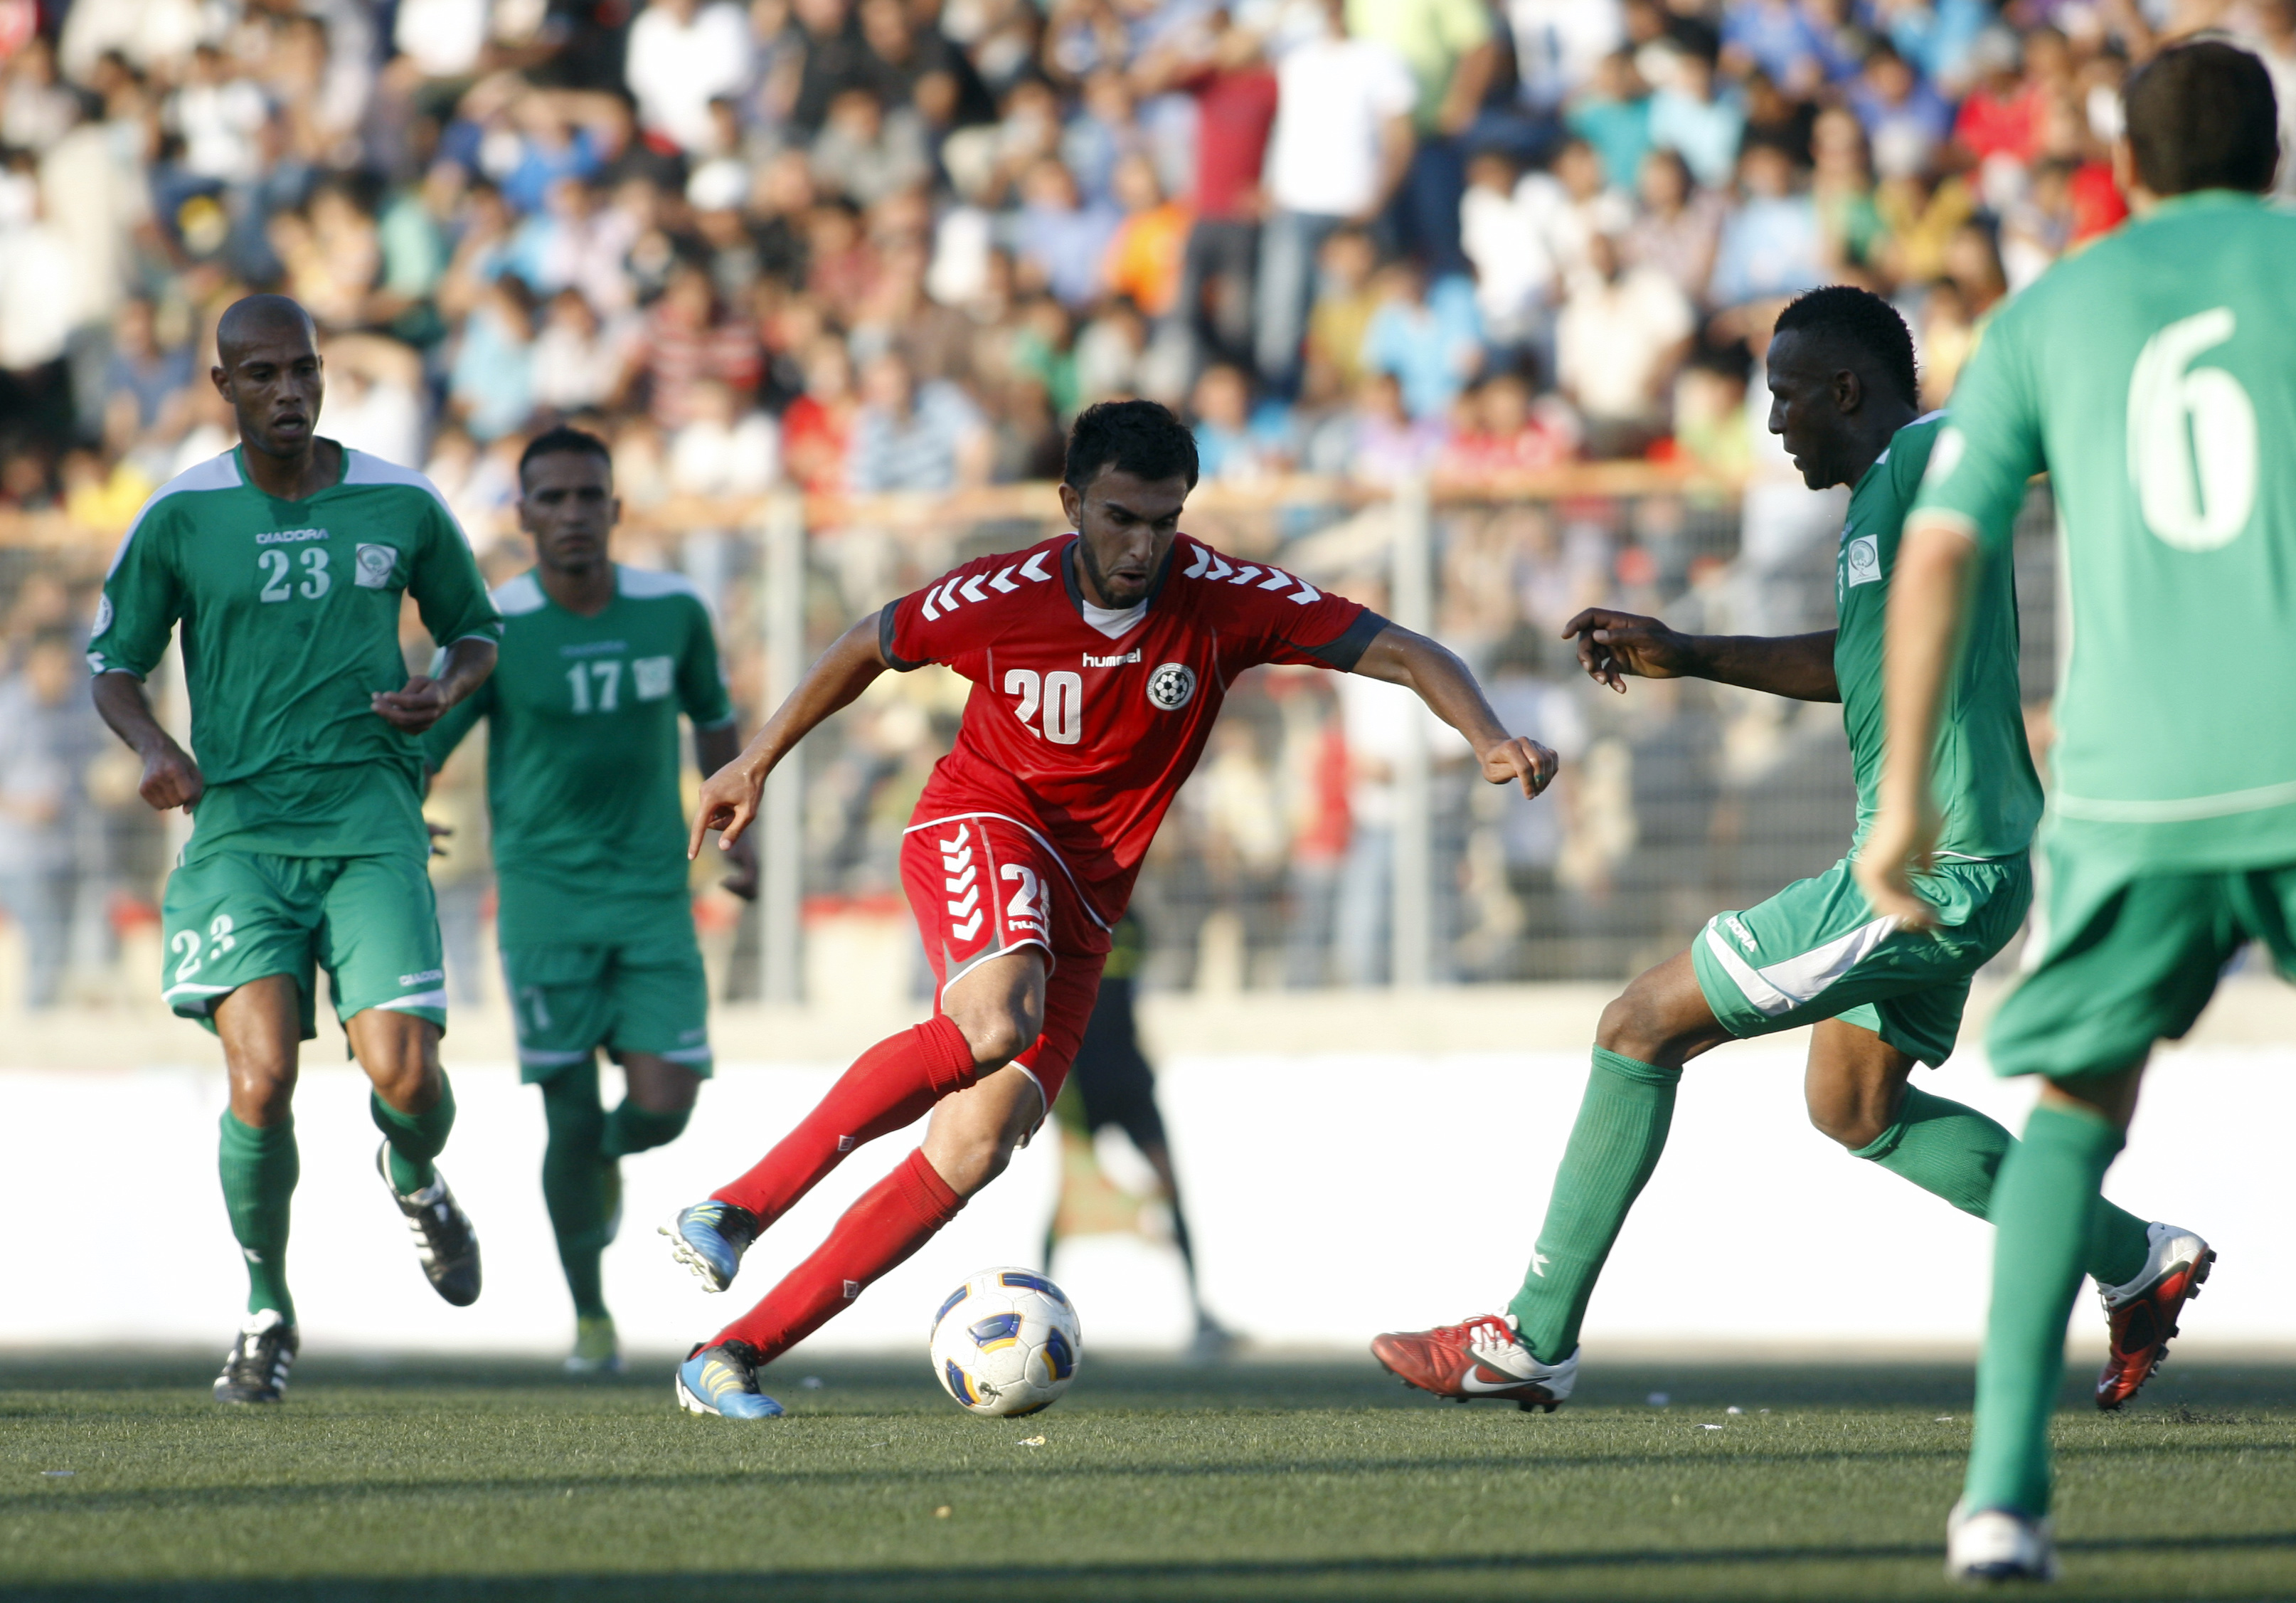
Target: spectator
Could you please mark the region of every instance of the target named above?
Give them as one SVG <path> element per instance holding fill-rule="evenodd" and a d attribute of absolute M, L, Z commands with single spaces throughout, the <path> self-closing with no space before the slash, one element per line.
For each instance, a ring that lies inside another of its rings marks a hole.
<path fill-rule="evenodd" d="M 1081 203 L 1076 180 L 1059 160 L 1046 157 L 1030 167 L 1022 187 L 1023 203 L 1014 226 L 1015 254 L 1025 273 L 1068 307 L 1081 308 L 1096 300 L 1104 288 L 1103 269 L 1120 218 L 1111 205 Z"/>
<path fill-rule="evenodd" d="M 488 283 L 482 301 L 467 319 L 448 382 L 449 408 L 476 440 L 485 444 L 511 434 L 526 423 L 533 409 L 532 351 L 534 295 L 522 280 L 505 273 Z"/>
<path fill-rule="evenodd" d="M 1437 464 L 1450 432 L 1442 415 L 1414 416 L 1406 408 L 1402 383 L 1393 373 L 1372 370 L 1359 382 L 1348 429 L 1347 460 L 1355 477 L 1374 485 L 1392 486 L 1411 476 L 1429 471 Z"/>
<path fill-rule="evenodd" d="M 779 472 L 779 439 L 772 419 L 759 411 L 740 412 L 734 392 L 721 381 L 707 380 L 695 385 L 688 421 L 671 437 L 666 473 L 673 493 L 710 497 L 758 495 L 775 482 Z"/>
<path fill-rule="evenodd" d="M 923 120 L 912 107 L 898 104 L 889 112 L 871 89 L 855 88 L 843 91 L 832 101 L 823 129 L 812 146 L 811 176 L 824 191 L 842 194 L 865 209 L 924 181 L 931 170 Z"/>
<path fill-rule="evenodd" d="M 1193 212 L 1176 303 L 1178 332 L 1194 355 L 1247 366 L 1252 361 L 1254 282 L 1259 246 L 1261 174 L 1279 97 L 1276 78 L 1262 59 L 1259 38 L 1233 24 L 1226 11 L 1215 13 L 1211 29 L 1150 50 L 1134 74 L 1136 87 L 1144 95 L 1178 89 L 1192 97 L 1196 116 Z"/>
<path fill-rule="evenodd" d="M 1640 79 L 1630 52 L 1618 49 L 1602 59 L 1586 92 L 1573 101 L 1564 116 L 1565 125 L 1575 136 L 1586 140 L 1601 158 L 1608 186 L 1622 190 L 1632 187 L 1652 143 L 1652 99 L 1649 87 Z"/>
<path fill-rule="evenodd" d="M 1666 402 L 1696 325 L 1690 301 L 1670 278 L 1654 267 L 1629 265 L 1616 239 L 1598 234 L 1591 243 L 1588 266 L 1574 281 L 1557 324 L 1557 375 L 1562 389 L 1585 420 L 1589 454 L 1600 457 L 1639 456 L 1666 432 Z"/>
<path fill-rule="evenodd" d="M 1953 110 L 1902 56 L 1887 45 L 1877 45 L 1865 64 L 1859 81 L 1849 92 L 1849 103 L 1866 129 L 1876 172 L 1884 178 L 1906 177 L 1923 171 L 1952 131 Z"/>
<path fill-rule="evenodd" d="M 72 725 L 84 720 L 85 691 L 75 694 L 84 675 L 73 641 L 52 633 L 33 640 L 20 668 L 0 681 L 0 905 L 16 926 L 25 960 L 24 1004 L 33 1009 L 46 1009 L 58 1000 L 81 868 L 73 821 L 82 798 Z"/>
<path fill-rule="evenodd" d="M 1283 408 L 1272 403 L 1255 413 L 1251 404 L 1250 385 L 1242 370 L 1220 364 L 1207 369 L 1193 389 L 1191 411 L 1201 477 L 1208 481 L 1244 482 L 1283 471 L 1288 454 Z"/>
<path fill-rule="evenodd" d="M 904 358 L 890 350 L 873 359 L 863 374 L 863 402 L 855 418 L 848 470 L 849 488 L 863 493 L 893 490 L 942 491 L 987 481 L 994 442 L 974 407 L 955 386 L 940 381 L 917 385 Z"/>
<path fill-rule="evenodd" d="M 1714 192 L 1698 189 L 1679 152 L 1655 149 L 1643 162 L 1637 187 L 1639 211 L 1621 240 L 1629 259 L 1663 273 L 1692 303 L 1703 304 L 1727 209 Z"/>
<path fill-rule="evenodd" d="M 1438 472 L 1447 477 L 1470 481 L 1550 471 L 1571 459 L 1573 428 L 1566 408 L 1551 406 L 1542 410 L 1529 378 L 1520 371 L 1509 370 L 1494 374 L 1471 392 L 1463 408 L 1467 425 L 1449 440 L 1439 457 Z"/>
<path fill-rule="evenodd" d="M 1559 272 L 1534 208 L 1517 203 L 1518 177 L 1513 161 L 1502 151 L 1479 152 L 1469 162 L 1467 189 L 1462 201 L 1462 242 L 1474 272 L 1477 302 L 1487 340 L 1497 349 L 1546 344 Z"/>
<path fill-rule="evenodd" d="M 1741 197 L 1738 209 L 1725 225 L 1709 290 L 1717 307 L 1734 307 L 1759 299 L 1792 294 L 1818 283 L 1822 275 L 1816 213 L 1808 195 L 1793 192 L 1794 171 L 1786 155 L 1771 145 L 1749 147 L 1741 161 Z"/>
<path fill-rule="evenodd" d="M 629 27 L 626 73 L 645 136 L 672 150 L 711 153 L 711 101 L 740 95 L 748 85 L 753 50 L 747 18 L 731 0 L 650 0 Z"/>
<path fill-rule="evenodd" d="M 1309 316 L 1306 348 L 1308 364 L 1323 363 L 1341 390 L 1352 390 L 1364 373 L 1362 358 L 1365 334 L 1381 300 L 1373 279 L 1379 258 L 1369 235 L 1362 227 L 1348 226 L 1333 231 L 1325 240 L 1318 257 L 1319 289 Z"/>
<path fill-rule="evenodd" d="M 1361 360 L 1367 368 L 1393 374 L 1398 379 L 1405 406 L 1414 419 L 1439 417 L 1478 371 L 1482 362 L 1481 333 L 1472 286 L 1464 277 L 1445 277 L 1430 288 L 1422 269 L 1407 262 L 1394 265 L 1382 275 L 1382 301 L 1366 328 Z"/>
<path fill-rule="evenodd" d="M 1730 77 L 1742 79 L 1758 70 L 1795 98 L 1807 98 L 1824 82 L 1823 40 L 1798 0 L 1737 0 L 1724 8 L 1722 67 Z"/>
<path fill-rule="evenodd" d="M 1294 45 L 1277 65 L 1278 105 L 1267 157 L 1267 185 L 1272 210 L 1260 238 L 1256 363 L 1261 376 L 1283 393 L 1295 389 L 1317 251 L 1327 236 L 1344 223 L 1369 224 L 1385 210 L 1412 164 L 1413 137 L 1409 119 L 1414 95 L 1411 64 L 1398 52 L 1370 38 L 1348 37 L 1346 0 L 1322 0 L 1324 33 Z"/>
<path fill-rule="evenodd" d="M 783 457 L 790 476 L 807 489 L 818 492 L 843 489 L 849 481 L 848 462 L 854 423 L 859 407 L 845 344 L 832 335 L 820 335 L 808 347 L 804 358 L 805 391 L 791 403 L 783 417 Z"/>
<path fill-rule="evenodd" d="M 604 407 L 615 401 L 625 385 L 629 362 L 623 341 L 603 326 L 595 310 L 578 292 L 567 288 L 552 298 L 533 348 L 531 378 L 535 405 L 562 415 Z"/>
<path fill-rule="evenodd" d="M 1108 293 L 1127 299 L 1150 317 L 1162 317 L 1170 312 L 1176 300 L 1190 226 L 1186 207 L 1164 198 L 1152 161 L 1135 152 L 1116 164 L 1111 190 L 1124 217 L 1110 243 L 1103 280 Z"/>
<path fill-rule="evenodd" d="M 1734 91 L 1718 88 L 1712 61 L 1701 54 L 1672 50 L 1663 53 L 1664 75 L 1651 100 L 1650 131 L 1652 143 L 1679 153 L 1701 185 L 1718 188 L 1726 183 L 1735 163 L 1745 121 L 1744 107 Z"/>
<path fill-rule="evenodd" d="M 1391 209 L 1400 246 L 1440 275 L 1460 274 L 1466 267 L 1459 239 L 1459 204 L 1464 188 L 1465 134 L 1480 110 L 1500 62 L 1489 12 L 1481 0 L 1345 0 L 1345 33 L 1386 46 L 1405 59 L 1418 86 L 1413 113 L 1416 136 L 1408 169 Z"/>

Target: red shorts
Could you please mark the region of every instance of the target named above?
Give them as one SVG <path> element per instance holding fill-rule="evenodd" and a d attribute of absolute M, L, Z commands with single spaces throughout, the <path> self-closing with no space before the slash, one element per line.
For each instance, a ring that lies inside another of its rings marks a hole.
<path fill-rule="evenodd" d="M 1111 943 L 1110 933 L 1090 909 L 1055 850 L 1031 827 L 999 814 L 964 813 L 916 822 L 906 833 L 901 856 L 902 878 L 936 981 L 935 1010 L 941 1013 L 951 986 L 989 958 L 1033 945 L 1047 953 L 1049 971 L 1042 1032 L 1037 1041 L 1013 1061 L 1038 1084 L 1047 1110 L 1059 1095 L 1088 1022 Z"/>

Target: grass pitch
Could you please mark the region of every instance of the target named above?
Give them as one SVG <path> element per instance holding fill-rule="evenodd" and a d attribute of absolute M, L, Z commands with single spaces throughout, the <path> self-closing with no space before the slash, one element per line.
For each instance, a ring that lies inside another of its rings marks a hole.
<path fill-rule="evenodd" d="M 1435 1403 L 1361 1362 L 1250 1362 L 1204 1369 L 1090 1357 L 1071 1395 L 1050 1413 L 1007 1423 L 965 1417 L 941 1397 L 923 1363 L 795 1362 L 771 1372 L 790 1418 L 742 1426 L 675 1413 L 663 1360 L 619 1382 L 571 1385 L 543 1365 L 308 1360 L 283 1410 L 224 1411 L 207 1401 L 207 1356 L 0 1360 L 0 1597 L 31 1599 L 463 1600 L 682 1603 L 688 1599 L 1865 1599 L 1965 1596 L 1939 1580 L 1940 1531 L 1968 1443 L 1970 1376 L 1964 1368 L 1595 1366 L 1575 1401 L 1553 1417 Z M 2066 1582 L 2053 1597 L 2296 1598 L 2296 1369 L 2171 1366 L 2124 1417 L 2068 1410 L 2059 1421 Z"/>

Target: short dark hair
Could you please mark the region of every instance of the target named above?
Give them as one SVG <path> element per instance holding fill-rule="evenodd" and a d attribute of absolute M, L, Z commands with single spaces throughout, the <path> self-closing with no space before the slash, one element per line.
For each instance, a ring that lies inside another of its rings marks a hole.
<path fill-rule="evenodd" d="M 519 481 L 523 489 L 528 466 L 541 456 L 562 454 L 577 454 L 592 456 L 606 463 L 611 473 L 612 460 L 611 449 L 603 440 L 587 432 L 562 424 L 547 430 L 532 440 L 522 452 L 518 464 Z"/>
<path fill-rule="evenodd" d="M 2277 109 L 2271 77 L 2260 60 L 2248 51 L 2218 40 L 2204 40 L 2165 49 L 2130 77 L 2124 88 L 2126 125 L 2138 180 L 2155 195 L 2169 196 L 2214 187 L 2259 193 L 2270 187 L 2279 159 Z"/>
<path fill-rule="evenodd" d="M 1103 401 L 1086 408 L 1078 417 L 1070 434 L 1062 480 L 1082 492 L 1104 467 L 1111 466 L 1147 481 L 1184 475 L 1192 489 L 1199 478 L 1198 451 L 1192 432 L 1164 406 L 1144 399 Z"/>
<path fill-rule="evenodd" d="M 1890 303 L 1873 292 L 1853 285 L 1836 284 L 1808 292 L 1792 300 L 1780 314 L 1774 327 L 1777 334 L 1800 331 L 1817 338 L 1837 340 L 1877 361 L 1907 403 L 1918 405 L 1919 387 L 1914 341 L 1906 323 Z"/>

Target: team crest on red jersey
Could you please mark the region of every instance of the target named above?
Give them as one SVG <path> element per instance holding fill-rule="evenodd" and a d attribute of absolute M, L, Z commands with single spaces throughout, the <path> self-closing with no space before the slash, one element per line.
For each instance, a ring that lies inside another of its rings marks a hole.
<path fill-rule="evenodd" d="M 1150 702 L 1160 710 L 1170 711 L 1182 709 L 1193 699 L 1196 687 L 1196 678 L 1193 670 L 1185 663 L 1172 662 L 1161 664 L 1153 670 L 1147 682 L 1146 694 Z"/>

